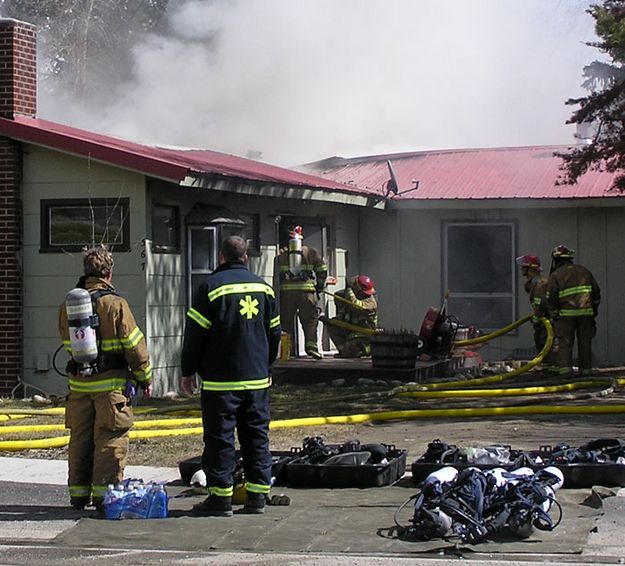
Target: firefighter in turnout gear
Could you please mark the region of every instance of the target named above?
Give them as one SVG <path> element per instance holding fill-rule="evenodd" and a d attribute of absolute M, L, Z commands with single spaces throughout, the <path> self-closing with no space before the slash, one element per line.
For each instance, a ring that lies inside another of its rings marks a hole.
<path fill-rule="evenodd" d="M 542 269 L 540 259 L 535 255 L 526 254 L 516 259 L 517 264 L 520 265 L 522 274 L 526 279 L 524 287 L 529 296 L 529 302 L 533 312 L 532 320 L 533 326 L 535 347 L 538 353 L 542 350 L 547 339 L 547 331 L 544 325 L 539 321 L 543 317 L 548 318 L 547 293 L 547 287 L 548 279 L 542 275 Z M 557 367 L 554 356 L 551 349 L 543 359 L 542 366 L 544 370 L 551 373 L 557 371 Z"/>
<path fill-rule="evenodd" d="M 322 359 L 322 354 L 318 351 L 317 338 L 317 330 L 319 315 L 317 309 L 317 304 L 320 294 L 326 288 L 327 266 L 319 253 L 313 248 L 303 244 L 302 226 L 290 226 L 289 231 L 289 246 L 281 250 L 278 260 L 280 279 L 280 309 L 283 330 L 291 336 L 291 354 L 295 356 L 294 339 L 296 326 L 295 321 L 296 314 L 301 324 L 304 335 L 306 353 L 314 359 Z"/>
<path fill-rule="evenodd" d="M 271 383 L 271 367 L 278 353 L 281 331 L 274 290 L 264 280 L 247 269 L 247 244 L 240 236 L 231 236 L 223 242 L 219 256 L 219 266 L 198 289 L 187 315 L 181 361 L 183 378 L 182 387 L 185 392 L 192 390 L 197 374 L 201 379 L 201 400 L 204 437 L 202 468 L 206 474 L 209 497 L 192 508 L 195 515 L 232 517 L 233 475 L 236 463 L 234 431 L 236 427 L 242 455 L 246 494 L 243 512 L 257 514 L 264 512 L 265 499 L 270 490 L 272 461 L 268 436 L 270 416 L 268 389 Z"/>
<path fill-rule="evenodd" d="M 78 510 L 90 504 L 100 509 L 108 485 L 122 481 L 129 445 L 129 430 L 133 424 L 131 401 L 125 394 L 131 383 L 142 387 L 146 396 L 150 395 L 151 369 L 145 338 L 136 323 L 127 301 L 117 294 L 112 284 L 113 256 L 104 245 L 83 250 L 84 275 L 79 280 L 76 287 L 88 290 L 96 315 L 97 357 L 91 364 L 80 364 L 72 357 L 68 363 L 69 385 L 66 413 L 66 426 L 70 431 L 68 462 L 69 472 L 68 484 L 71 505 Z M 65 347 L 71 357 L 73 352 L 70 332 L 85 333 L 78 325 L 80 321 L 68 319 L 67 306 L 64 302 L 59 311 L 59 331 Z"/>
<path fill-rule="evenodd" d="M 371 329 L 377 329 L 377 302 L 375 296 L 375 289 L 373 281 L 367 275 L 359 275 L 349 279 L 345 289 L 335 294 L 336 317 L 328 320 L 324 317 L 320 317 L 326 326 L 330 337 L 338 349 L 337 357 L 346 358 L 357 358 L 371 355 L 371 335 L 342 327 L 335 323 L 344 322 L 356 326 Z"/>
<path fill-rule="evenodd" d="M 574 251 L 563 245 L 559 245 L 552 251 L 552 265 L 547 288 L 547 298 L 550 317 L 554 324 L 554 348 L 559 375 L 572 375 L 572 355 L 575 339 L 577 337 L 579 373 L 583 376 L 592 375 L 592 340 L 596 332 L 596 318 L 600 301 L 600 288 L 591 272 L 583 266 L 573 263 Z"/>

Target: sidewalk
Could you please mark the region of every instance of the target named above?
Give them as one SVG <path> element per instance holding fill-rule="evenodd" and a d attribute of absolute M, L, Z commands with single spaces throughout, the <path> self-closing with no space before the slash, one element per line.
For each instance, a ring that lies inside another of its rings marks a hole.
<path fill-rule="evenodd" d="M 178 469 L 140 466 L 128 466 L 126 476 L 167 482 L 170 496 L 170 518 L 162 520 L 140 521 L 108 521 L 94 518 L 92 512 L 77 512 L 68 506 L 66 485 L 67 461 L 0 458 L 0 544 L 18 544 L 51 543 L 57 551 L 81 548 L 127 550 L 131 551 L 205 552 L 209 549 L 217 553 L 237 552 L 352 557 L 358 562 L 358 557 L 400 558 L 408 556 L 415 558 L 450 552 L 459 552 L 469 558 L 503 561 L 515 556 L 524 560 L 559 559 L 570 563 L 617 562 L 625 555 L 625 543 L 622 537 L 625 527 L 625 490 L 604 500 L 595 499 L 598 508 L 586 504 L 592 490 L 560 490 L 557 497 L 564 510 L 563 523 L 551 532 L 536 531 L 528 540 L 504 539 L 473 546 L 464 544 L 460 549 L 441 539 L 422 542 L 401 540 L 395 535 L 393 515 L 398 506 L 417 491 L 410 477 L 404 477 L 393 486 L 363 489 L 301 489 L 276 487 L 274 493 L 288 493 L 293 503 L 287 507 L 268 507 L 265 516 L 236 515 L 231 518 L 200 518 L 189 516 L 192 505 L 202 500 L 203 496 L 190 494 L 190 490 L 180 481 Z M 401 521 L 409 522 L 410 508 Z"/>
<path fill-rule="evenodd" d="M 67 461 L 61 460 L 53 460 L 20 458 L 0 457 L 0 481 L 35 484 L 60 485 L 67 486 Z M 126 466 L 125 477 L 141 478 L 147 481 L 171 482 L 180 478 L 178 468 L 139 466 Z"/>

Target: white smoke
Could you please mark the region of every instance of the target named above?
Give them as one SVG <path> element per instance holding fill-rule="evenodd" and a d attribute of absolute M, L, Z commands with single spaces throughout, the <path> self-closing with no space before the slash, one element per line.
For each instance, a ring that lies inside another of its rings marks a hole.
<path fill-rule="evenodd" d="M 228 1 L 180 0 L 172 6 L 169 16 L 173 32 L 166 37 L 153 36 L 136 46 L 133 79 L 128 84 L 112 85 L 114 102 L 106 108 L 92 108 L 67 96 L 40 96 L 40 117 L 142 142 L 207 148 L 243 155 L 250 150 L 262 151 L 264 160 L 289 166 L 334 155 L 345 156 L 426 149 L 509 146 L 573 142 L 573 127 L 564 125 L 572 110 L 564 100 L 581 95 L 582 68 L 600 54 L 582 42 L 595 40 L 593 18 L 584 12 L 591 0 L 261 0 Z"/>

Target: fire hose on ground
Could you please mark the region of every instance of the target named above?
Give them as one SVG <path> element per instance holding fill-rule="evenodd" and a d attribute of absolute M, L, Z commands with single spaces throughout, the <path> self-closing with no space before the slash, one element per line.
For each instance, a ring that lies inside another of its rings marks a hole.
<path fill-rule="evenodd" d="M 317 416 L 271 421 L 270 430 L 299 427 L 344 424 L 359 424 L 398 420 L 441 418 L 460 418 L 494 416 L 511 416 L 545 414 L 616 414 L 625 413 L 625 404 L 606 405 L 546 405 L 420 409 L 390 411 L 334 416 Z M 615 387 L 625 385 L 625 378 L 605 379 L 587 379 L 561 385 L 493 390 L 485 389 L 462 389 L 463 387 L 498 382 L 520 375 L 539 364 L 550 349 L 553 341 L 553 330 L 548 319 L 541 319 L 547 330 L 547 340 L 541 352 L 527 364 L 510 372 L 476 379 L 411 386 L 400 386 L 384 394 L 388 396 L 394 395 L 435 398 L 469 396 L 481 397 L 546 393 L 568 391 L 589 387 L 608 385 L 600 394 L 609 394 Z M 188 427 L 201 424 L 201 418 L 179 418 L 136 421 L 133 428 L 142 430 L 130 430 L 130 439 L 174 436 L 202 435 L 202 426 Z M 69 442 L 69 436 L 29 440 L 12 440 L 0 441 L 0 451 L 14 451 L 65 447 Z M 16 425 L 0 427 L 0 433 L 40 432 L 66 429 L 63 424 L 48 425 Z M 12 410 L 0 412 L 0 416 L 9 419 L 35 415 L 58 415 L 64 412 L 63 407 L 41 410 Z M 462 346 L 484 342 L 506 333 L 529 320 L 529 315 L 494 333 L 475 339 L 459 341 L 454 344 Z M 138 412 L 151 412 L 159 410 L 154 407 L 143 407 Z M 192 407 L 176 407 L 175 411 L 188 410 Z M 150 430 L 154 427 L 174 427 L 183 426 L 188 428 L 158 428 Z"/>

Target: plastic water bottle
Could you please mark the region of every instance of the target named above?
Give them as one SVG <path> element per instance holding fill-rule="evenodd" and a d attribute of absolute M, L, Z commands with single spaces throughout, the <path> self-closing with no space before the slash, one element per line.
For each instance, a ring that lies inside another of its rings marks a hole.
<path fill-rule="evenodd" d="M 114 486 L 113 484 L 109 484 L 105 495 L 103 501 L 104 510 L 106 519 L 117 520 L 121 518 L 121 514 L 123 503 L 124 494 L 122 485 Z"/>
<path fill-rule="evenodd" d="M 149 496 L 150 503 L 147 518 L 166 518 L 168 515 L 168 497 L 163 484 L 155 484 L 149 489 L 150 497 Z"/>
<path fill-rule="evenodd" d="M 132 484 L 131 491 L 124 496 L 121 514 L 121 519 L 144 519 L 148 518 L 150 503 L 150 499 L 143 483 Z"/>

